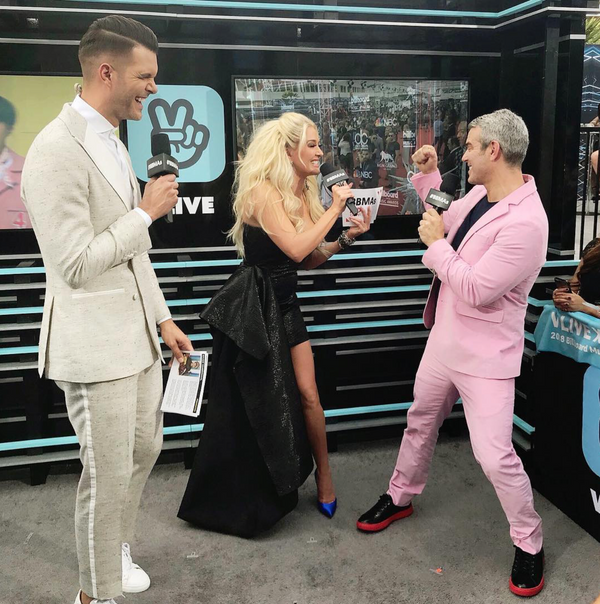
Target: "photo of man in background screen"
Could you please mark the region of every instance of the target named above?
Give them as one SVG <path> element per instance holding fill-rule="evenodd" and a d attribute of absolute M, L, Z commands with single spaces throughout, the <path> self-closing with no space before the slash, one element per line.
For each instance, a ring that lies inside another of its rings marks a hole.
<path fill-rule="evenodd" d="M 17 229 L 32 228 L 29 216 L 21 200 L 20 194 L 21 176 L 24 162 L 24 158 L 9 148 L 6 141 L 12 132 L 16 121 L 16 111 L 13 105 L 6 99 L 0 96 L 0 229 Z"/>

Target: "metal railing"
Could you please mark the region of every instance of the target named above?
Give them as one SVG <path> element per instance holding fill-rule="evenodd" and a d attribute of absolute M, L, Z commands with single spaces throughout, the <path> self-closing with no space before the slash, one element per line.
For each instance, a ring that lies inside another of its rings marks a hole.
<path fill-rule="evenodd" d="M 598 226 L 600 195 L 600 176 L 598 169 L 598 151 L 600 147 L 600 127 L 582 126 L 580 130 L 579 162 L 577 196 L 577 213 L 580 218 L 579 231 L 579 258 L 587 243 L 598 236 Z"/>

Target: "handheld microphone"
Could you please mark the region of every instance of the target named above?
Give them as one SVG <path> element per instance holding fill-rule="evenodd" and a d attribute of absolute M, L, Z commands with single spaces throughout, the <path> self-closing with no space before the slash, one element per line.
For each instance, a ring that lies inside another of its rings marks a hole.
<path fill-rule="evenodd" d="M 446 173 L 443 177 L 439 190 L 431 188 L 424 202 L 426 204 L 433 206 L 440 215 L 450 207 L 460 183 L 460 179 L 455 173 Z M 423 243 L 419 237 L 419 243 Z"/>
<path fill-rule="evenodd" d="M 179 166 L 177 160 L 171 156 L 171 147 L 168 135 L 164 133 L 152 134 L 151 141 L 151 150 L 152 156 L 147 162 L 148 178 L 159 177 L 164 175 L 173 174 L 177 177 L 179 176 Z M 167 222 L 173 223 L 173 213 L 171 209 L 164 217 Z"/>
<path fill-rule="evenodd" d="M 335 184 L 346 184 L 349 182 L 349 178 L 344 170 L 335 168 L 332 164 L 326 162 L 320 166 L 320 171 L 323 178 L 323 183 L 330 191 Z M 354 198 L 352 196 L 346 200 L 346 206 L 355 217 L 358 213 L 358 210 Z"/>
<path fill-rule="evenodd" d="M 460 183 L 459 177 L 453 173 L 448 173 L 444 175 L 439 190 L 431 188 L 424 202 L 434 207 L 439 214 L 449 209 L 449 207 L 453 200 Z"/>

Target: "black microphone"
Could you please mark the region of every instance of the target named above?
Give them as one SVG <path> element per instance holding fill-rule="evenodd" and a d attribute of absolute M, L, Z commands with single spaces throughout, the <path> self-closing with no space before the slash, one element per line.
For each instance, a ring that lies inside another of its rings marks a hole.
<path fill-rule="evenodd" d="M 437 210 L 438 214 L 441 214 L 448 209 L 453 200 L 461 180 L 456 174 L 449 172 L 443 178 L 439 190 L 431 188 L 426 198 L 424 203 L 431 205 Z"/>
<path fill-rule="evenodd" d="M 147 162 L 148 178 L 159 177 L 164 175 L 173 174 L 177 177 L 179 176 L 179 166 L 177 160 L 171 156 L 171 147 L 168 135 L 164 133 L 159 133 L 151 135 L 151 149 L 152 157 Z M 167 222 L 173 223 L 173 212 L 171 209 L 164 217 Z"/>
<path fill-rule="evenodd" d="M 330 191 L 335 184 L 349 184 L 349 178 L 344 170 L 335 168 L 332 164 L 326 162 L 320 166 L 320 171 L 323 178 L 323 183 Z M 346 200 L 346 206 L 355 217 L 359 213 L 353 196 Z"/>
<path fill-rule="evenodd" d="M 444 175 L 439 190 L 431 188 L 424 202 L 426 204 L 433 206 L 440 215 L 448 209 L 453 200 L 461 180 L 456 174 L 448 172 Z M 420 237 L 417 242 L 422 243 Z"/>

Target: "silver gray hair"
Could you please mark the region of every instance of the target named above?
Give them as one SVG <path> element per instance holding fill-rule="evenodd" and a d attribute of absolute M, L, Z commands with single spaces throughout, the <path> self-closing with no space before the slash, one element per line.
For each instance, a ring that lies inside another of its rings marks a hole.
<path fill-rule="evenodd" d="M 470 129 L 477 127 L 481 128 L 480 140 L 482 151 L 493 141 L 498 142 L 506 162 L 512 166 L 520 167 L 524 161 L 529 143 L 529 136 L 527 126 L 522 118 L 508 109 L 501 109 L 492 113 L 483 115 L 471 121 L 468 127 Z"/>

